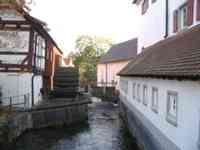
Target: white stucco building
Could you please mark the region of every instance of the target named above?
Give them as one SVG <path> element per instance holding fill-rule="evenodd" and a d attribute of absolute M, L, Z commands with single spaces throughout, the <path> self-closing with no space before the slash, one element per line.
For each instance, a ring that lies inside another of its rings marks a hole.
<path fill-rule="evenodd" d="M 200 19 L 200 0 L 134 0 L 133 4 L 136 4 L 141 13 L 141 27 L 138 39 L 138 47 L 139 55 L 134 59 L 119 73 L 120 77 L 120 107 L 123 115 L 132 133 L 138 140 L 141 146 L 148 150 L 196 150 L 200 149 L 200 92 L 200 44 L 199 40 L 200 31 L 200 27 L 199 23 Z"/>

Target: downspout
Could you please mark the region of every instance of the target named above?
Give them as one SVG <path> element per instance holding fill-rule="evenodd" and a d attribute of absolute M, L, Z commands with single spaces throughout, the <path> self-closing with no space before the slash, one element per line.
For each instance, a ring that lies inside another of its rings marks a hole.
<path fill-rule="evenodd" d="M 32 98 L 32 108 L 34 105 L 34 81 L 36 74 L 34 72 L 32 78 L 31 84 L 32 82 L 32 92 L 31 90 Z"/>
<path fill-rule="evenodd" d="M 169 0 L 166 0 L 166 10 L 165 15 L 166 13 L 165 20 L 165 24 L 166 22 L 165 27 L 165 34 L 164 38 L 167 38 L 169 34 L 169 28 L 168 30 L 169 22 Z"/>

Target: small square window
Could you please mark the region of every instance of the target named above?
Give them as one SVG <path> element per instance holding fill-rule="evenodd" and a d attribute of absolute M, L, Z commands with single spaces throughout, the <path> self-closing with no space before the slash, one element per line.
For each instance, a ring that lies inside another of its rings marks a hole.
<path fill-rule="evenodd" d="M 148 93 L 147 86 L 145 84 L 143 87 L 143 104 L 147 106 L 148 104 L 148 96 L 147 91 Z"/>
<path fill-rule="evenodd" d="M 154 87 L 152 89 L 152 110 L 156 113 L 158 113 L 158 105 L 159 107 L 158 100 L 158 89 Z"/>
<path fill-rule="evenodd" d="M 138 84 L 137 87 L 137 101 L 140 102 L 141 101 L 140 94 L 140 84 Z"/>
<path fill-rule="evenodd" d="M 177 92 L 169 91 L 168 90 L 167 97 L 167 113 L 166 120 L 170 123 L 175 126 L 177 126 L 177 122 L 178 108 L 178 96 Z"/>
<path fill-rule="evenodd" d="M 132 85 L 132 98 L 135 99 L 136 97 L 136 84 L 134 82 Z"/>

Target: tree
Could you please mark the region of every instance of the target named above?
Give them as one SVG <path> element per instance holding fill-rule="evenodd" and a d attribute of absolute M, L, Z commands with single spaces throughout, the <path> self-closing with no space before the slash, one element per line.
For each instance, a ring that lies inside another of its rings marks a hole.
<path fill-rule="evenodd" d="M 72 54 L 73 61 L 75 66 L 78 67 L 79 67 L 80 79 L 80 80 L 82 84 L 86 83 L 88 84 L 92 82 L 96 81 L 97 77 L 96 76 L 96 66 L 101 56 L 105 54 L 107 50 L 111 47 L 112 43 L 110 39 L 103 38 L 99 37 L 93 37 L 85 35 L 81 35 L 83 36 L 78 37 L 76 41 L 76 53 Z"/>

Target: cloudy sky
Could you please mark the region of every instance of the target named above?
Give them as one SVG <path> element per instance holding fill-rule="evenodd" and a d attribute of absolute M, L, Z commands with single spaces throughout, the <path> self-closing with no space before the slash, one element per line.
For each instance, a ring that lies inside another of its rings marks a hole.
<path fill-rule="evenodd" d="M 35 4 L 31 5 L 32 9 L 31 14 L 36 17 L 47 22 L 49 27 L 51 30 L 51 34 L 61 49 L 67 53 L 74 50 L 75 41 L 78 36 L 83 34 L 111 38 L 115 42 L 121 42 L 133 38 L 137 36 L 137 32 L 138 22 L 137 13 L 134 8 L 135 6 L 131 4 L 132 0 L 34 0 Z"/>

